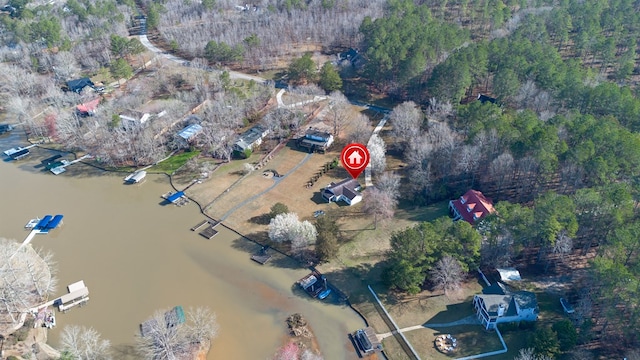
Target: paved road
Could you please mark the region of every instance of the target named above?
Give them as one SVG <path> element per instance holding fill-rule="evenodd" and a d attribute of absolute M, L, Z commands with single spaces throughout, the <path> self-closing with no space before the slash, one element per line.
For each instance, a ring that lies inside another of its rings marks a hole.
<path fill-rule="evenodd" d="M 173 62 L 184 65 L 189 63 L 189 61 L 185 59 L 179 57 L 165 52 L 161 49 L 154 46 L 149 40 L 146 34 L 144 35 L 139 35 L 139 40 L 148 50 Z M 265 83 L 267 80 L 263 78 L 256 76 L 233 71 L 228 71 L 231 79 L 253 80 L 258 83 Z M 212 70 L 218 72 L 218 70 Z"/>

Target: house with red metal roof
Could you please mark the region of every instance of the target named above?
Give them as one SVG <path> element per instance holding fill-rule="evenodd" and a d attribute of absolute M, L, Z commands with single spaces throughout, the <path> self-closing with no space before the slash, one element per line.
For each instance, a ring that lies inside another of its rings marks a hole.
<path fill-rule="evenodd" d="M 91 116 L 95 115 L 96 110 L 100 102 L 101 98 L 97 98 L 95 99 L 90 101 L 76 106 L 76 110 L 79 115 L 84 116 Z"/>
<path fill-rule="evenodd" d="M 454 218 L 453 220 L 456 221 L 461 219 L 473 225 L 476 222 L 482 218 L 496 211 L 490 198 L 486 198 L 480 191 L 470 190 L 458 199 L 449 201 L 449 209 Z"/>

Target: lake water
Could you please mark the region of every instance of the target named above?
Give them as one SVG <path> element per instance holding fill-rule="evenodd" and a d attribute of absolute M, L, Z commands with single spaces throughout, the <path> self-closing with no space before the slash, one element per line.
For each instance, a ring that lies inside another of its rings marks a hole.
<path fill-rule="evenodd" d="M 60 285 L 56 295 L 66 294 L 66 285 L 82 279 L 90 290 L 90 300 L 86 306 L 57 314 L 57 327 L 49 332 L 49 343 L 57 348 L 59 335 L 66 324 L 92 326 L 114 345 L 116 359 L 134 359 L 129 353 L 140 324 L 156 310 L 181 305 L 185 308 L 207 306 L 217 313 L 220 333 L 214 341 L 208 359 L 268 359 L 286 339 L 286 316 L 298 312 L 305 315 L 316 335 L 326 360 L 357 359 L 346 334 L 364 326 L 364 322 L 347 306 L 329 305 L 312 299 L 296 290 L 294 282 L 309 272 L 284 259 L 276 262 L 278 266 L 270 265 L 262 266 L 252 262 L 248 256 L 259 247 L 219 225 L 219 233 L 209 241 L 189 229 L 204 219 L 194 204 L 181 207 L 161 205 L 160 195 L 171 190 L 166 177 L 150 174 L 143 184 L 127 186 L 122 183 L 123 174 L 104 173 L 82 164 L 74 164 L 66 173 L 55 176 L 36 167 L 41 160 L 56 153 L 41 149 L 33 149 L 31 157 L 18 162 L 0 161 L 0 183 L 3 193 L 0 203 L 0 236 L 21 242 L 28 233 L 23 227 L 29 219 L 47 214 L 64 214 L 64 225 L 47 235 L 37 235 L 32 242 L 34 247 L 52 251 L 57 262 Z M 16 133 L 0 139 L 0 151 L 23 144 Z"/>

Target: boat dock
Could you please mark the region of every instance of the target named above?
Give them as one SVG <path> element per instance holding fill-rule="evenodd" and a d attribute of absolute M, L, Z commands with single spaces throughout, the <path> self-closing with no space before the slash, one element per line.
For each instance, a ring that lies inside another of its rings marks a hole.
<path fill-rule="evenodd" d="M 251 256 L 251 260 L 252 260 L 262 265 L 266 264 L 270 259 L 272 255 L 268 253 L 269 247 L 267 246 L 263 246 L 258 253 Z"/>
<path fill-rule="evenodd" d="M 318 272 L 316 269 L 309 274 L 298 281 L 298 283 L 308 294 L 314 298 L 324 299 L 331 293 L 331 289 L 328 287 L 326 277 Z"/>
<path fill-rule="evenodd" d="M 68 293 L 53 301 L 53 305 L 58 307 L 58 311 L 64 312 L 68 311 L 72 307 L 84 305 L 89 299 L 89 291 L 82 280 L 67 286 Z"/>
<path fill-rule="evenodd" d="M 23 157 L 29 154 L 29 149 L 30 149 L 38 145 L 40 143 L 36 143 L 25 147 L 17 147 L 9 149 L 3 152 L 6 156 L 12 158 L 10 159 L 19 160 L 13 157 L 15 156 L 19 156 Z M 22 155 L 16 155 L 20 153 L 24 154 Z"/>
<path fill-rule="evenodd" d="M 58 227 L 62 223 L 63 215 L 59 214 L 54 216 L 50 215 L 46 215 L 32 228 L 39 233 L 47 233 L 52 230 Z"/>
<path fill-rule="evenodd" d="M 58 311 L 64 312 L 68 311 L 72 307 L 84 305 L 89 299 L 89 292 L 83 281 L 81 280 L 67 286 L 68 293 L 60 297 L 30 309 L 29 312 L 34 313 L 39 313 L 41 310 L 50 306 L 54 306 L 58 308 Z"/>
<path fill-rule="evenodd" d="M 374 352 L 382 350 L 382 345 L 375 332 L 372 327 L 366 327 L 366 328 L 358 330 L 352 334 L 348 334 L 355 348 L 358 353 L 359 357 L 370 354 Z"/>
<path fill-rule="evenodd" d="M 178 206 L 182 206 L 188 203 L 189 201 L 184 192 L 183 191 L 173 192 L 171 191 L 161 196 L 163 199 L 167 200 L 167 202 L 174 204 Z"/>
<path fill-rule="evenodd" d="M 62 160 L 58 162 L 55 162 L 46 166 L 47 169 L 51 171 L 54 175 L 58 175 L 66 171 L 66 167 L 67 167 L 83 160 L 91 157 L 91 155 L 87 154 L 77 159 L 72 161 Z"/>
<path fill-rule="evenodd" d="M 204 220 L 203 220 L 199 223 L 191 228 L 190 230 L 192 231 L 196 231 L 207 223 L 208 223 L 208 220 L 206 219 Z"/>
<path fill-rule="evenodd" d="M 218 231 L 213 228 L 219 223 L 216 223 L 211 221 L 207 221 L 208 225 L 204 230 L 202 230 L 199 234 L 209 240 L 215 236 L 216 234 L 217 236 Z"/>
<path fill-rule="evenodd" d="M 146 176 L 147 172 L 143 170 L 139 170 L 131 174 L 124 178 L 124 182 L 128 184 L 134 184 L 142 182 Z"/>

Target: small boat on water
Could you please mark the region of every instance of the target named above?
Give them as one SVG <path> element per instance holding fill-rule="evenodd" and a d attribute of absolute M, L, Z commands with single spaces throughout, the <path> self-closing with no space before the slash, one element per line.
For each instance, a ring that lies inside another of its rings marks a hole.
<path fill-rule="evenodd" d="M 41 219 L 37 217 L 36 218 L 29 220 L 29 221 L 25 226 L 26 229 L 31 229 L 35 228 L 35 226 L 39 223 Z"/>

